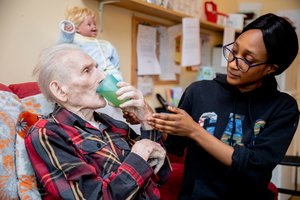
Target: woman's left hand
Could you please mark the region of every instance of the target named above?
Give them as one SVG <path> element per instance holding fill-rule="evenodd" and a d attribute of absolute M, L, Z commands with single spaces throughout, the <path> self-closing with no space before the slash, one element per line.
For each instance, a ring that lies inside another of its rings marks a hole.
<path fill-rule="evenodd" d="M 140 124 L 140 122 L 136 115 L 134 113 L 126 111 L 127 110 L 123 110 L 123 117 L 126 121 L 127 122 L 133 125 Z"/>
<path fill-rule="evenodd" d="M 197 133 L 197 129 L 201 126 L 195 122 L 184 110 L 174 107 L 168 106 L 168 110 L 172 113 L 155 113 L 151 116 L 153 117 L 148 118 L 148 124 L 152 126 L 153 128 L 158 130 L 161 132 L 170 134 L 175 135 L 191 137 L 193 133 Z"/>

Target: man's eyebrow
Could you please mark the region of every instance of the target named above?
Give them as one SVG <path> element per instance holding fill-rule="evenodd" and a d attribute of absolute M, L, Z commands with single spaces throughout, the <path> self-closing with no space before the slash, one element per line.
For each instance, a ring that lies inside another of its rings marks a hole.
<path fill-rule="evenodd" d="M 81 71 L 82 71 L 86 68 L 90 68 L 94 65 L 93 64 L 92 62 L 88 63 L 85 63 L 81 65 Z"/>

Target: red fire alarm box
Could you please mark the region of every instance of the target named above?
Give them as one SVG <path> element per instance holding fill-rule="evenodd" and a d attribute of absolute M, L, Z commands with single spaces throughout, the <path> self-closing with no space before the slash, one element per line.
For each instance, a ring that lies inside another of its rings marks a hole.
<path fill-rule="evenodd" d="M 217 6 L 214 2 L 210 1 L 206 1 L 204 7 L 205 5 L 205 13 L 208 21 L 216 23 L 217 21 Z"/>
<path fill-rule="evenodd" d="M 218 12 L 217 7 L 217 5 L 212 1 L 206 1 L 204 5 L 205 7 L 205 12 L 207 19 L 207 21 L 219 24 L 225 26 L 226 24 L 226 20 L 228 17 L 228 15 L 223 13 Z"/>

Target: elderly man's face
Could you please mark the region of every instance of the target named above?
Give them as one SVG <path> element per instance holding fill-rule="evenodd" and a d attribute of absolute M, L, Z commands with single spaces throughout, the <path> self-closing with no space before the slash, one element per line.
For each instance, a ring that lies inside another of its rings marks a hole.
<path fill-rule="evenodd" d="M 96 89 L 100 81 L 105 77 L 104 73 L 99 70 L 97 65 L 95 61 L 89 56 L 79 51 L 75 51 L 68 54 L 63 62 L 68 62 L 67 66 L 66 77 L 67 75 L 69 80 L 66 81 L 65 85 L 67 96 L 67 100 L 66 105 L 74 111 L 81 111 L 84 109 L 90 109 L 94 110 L 105 106 L 106 102 L 103 97 L 96 93 Z"/>

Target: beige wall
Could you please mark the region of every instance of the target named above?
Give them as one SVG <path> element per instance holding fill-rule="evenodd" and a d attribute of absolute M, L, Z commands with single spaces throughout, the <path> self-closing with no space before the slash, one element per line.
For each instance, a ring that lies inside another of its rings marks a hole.
<path fill-rule="evenodd" d="M 0 0 L 0 21 L 1 33 L 0 42 L 1 46 L 0 63 L 1 68 L 0 81 L 1 82 L 6 84 L 34 80 L 31 74 L 33 68 L 40 50 L 56 42 L 58 34 L 58 22 L 62 19 L 64 10 L 65 7 L 71 5 L 81 5 L 84 3 L 79 0 L 55 0 L 51 1 L 43 0 Z M 93 4 L 96 5 L 96 0 Z"/>
<path fill-rule="evenodd" d="M 289 9 L 298 9 L 300 8 L 300 4 L 299 0 L 250 0 L 252 1 L 246 0 L 237 0 L 238 3 L 243 2 L 247 2 L 262 3 L 263 5 L 262 10 L 262 14 L 264 14 L 270 12 L 275 12 L 280 10 Z"/>
<path fill-rule="evenodd" d="M 260 14 L 265 14 L 269 12 L 275 12 L 282 9 L 298 9 L 300 8 L 300 4 L 299 0 L 214 0 L 214 1 L 218 6 L 218 11 L 221 12 L 229 13 L 233 12 L 237 12 L 239 7 L 239 3 L 247 2 L 256 3 L 262 3 L 263 7 L 262 8 L 262 13 Z"/>

